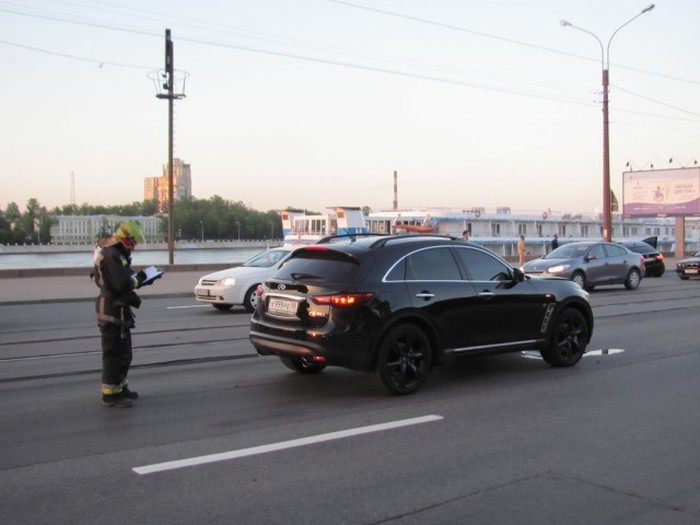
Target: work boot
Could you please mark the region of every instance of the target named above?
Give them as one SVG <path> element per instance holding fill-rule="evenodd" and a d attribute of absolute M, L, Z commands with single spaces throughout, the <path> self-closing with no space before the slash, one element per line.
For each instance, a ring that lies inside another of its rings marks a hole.
<path fill-rule="evenodd" d="M 133 406 L 133 402 L 122 394 L 103 394 L 102 397 L 103 405 L 107 407 L 128 408 Z"/>
<path fill-rule="evenodd" d="M 122 392 L 121 393 L 124 397 L 128 399 L 133 400 L 137 399 L 139 397 L 138 392 L 130 390 L 130 389 L 126 386 L 122 388 Z"/>

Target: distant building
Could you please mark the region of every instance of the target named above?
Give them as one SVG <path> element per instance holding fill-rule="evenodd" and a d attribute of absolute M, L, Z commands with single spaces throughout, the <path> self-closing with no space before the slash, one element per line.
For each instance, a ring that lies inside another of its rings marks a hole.
<path fill-rule="evenodd" d="M 159 177 L 146 177 L 144 180 L 144 200 L 157 200 L 159 204 L 158 208 L 160 212 L 166 211 L 168 199 L 168 164 L 162 166 L 162 175 Z M 173 192 L 174 200 L 179 200 L 192 196 L 191 173 L 191 166 L 178 158 L 173 159 Z"/>
<path fill-rule="evenodd" d="M 131 216 L 105 215 L 80 216 L 70 215 L 58 215 L 53 217 L 56 222 L 50 229 L 51 240 L 52 244 L 94 244 L 98 238 L 113 233 L 120 224 L 129 220 L 139 223 L 143 229 L 146 243 L 153 243 L 164 242 L 165 233 L 160 230 L 161 219 L 157 216 Z"/>

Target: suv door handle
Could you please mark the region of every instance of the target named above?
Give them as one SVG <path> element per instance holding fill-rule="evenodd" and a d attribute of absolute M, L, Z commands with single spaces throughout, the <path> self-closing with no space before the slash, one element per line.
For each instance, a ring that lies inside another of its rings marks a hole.
<path fill-rule="evenodd" d="M 427 300 L 431 299 L 435 297 L 435 294 L 425 291 L 418 293 L 416 295 L 417 298 L 421 298 Z"/>
<path fill-rule="evenodd" d="M 483 292 L 478 293 L 478 296 L 487 299 L 489 299 L 495 296 L 496 294 L 493 292 L 487 290 L 481 291 Z"/>

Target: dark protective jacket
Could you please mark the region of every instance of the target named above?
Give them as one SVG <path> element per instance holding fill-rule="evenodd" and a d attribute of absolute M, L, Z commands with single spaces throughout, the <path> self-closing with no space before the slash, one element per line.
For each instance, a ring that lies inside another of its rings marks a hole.
<path fill-rule="evenodd" d="M 130 307 L 138 308 L 140 300 L 134 289 L 138 287 L 138 282 L 131 268 L 131 261 L 130 252 L 119 242 L 112 239 L 108 240 L 96 246 L 94 253 L 94 261 L 95 265 L 93 274 L 96 285 L 100 288 L 100 294 L 96 302 L 96 309 L 98 324 L 111 323 L 120 325 L 124 328 L 133 328 L 133 315 Z"/>

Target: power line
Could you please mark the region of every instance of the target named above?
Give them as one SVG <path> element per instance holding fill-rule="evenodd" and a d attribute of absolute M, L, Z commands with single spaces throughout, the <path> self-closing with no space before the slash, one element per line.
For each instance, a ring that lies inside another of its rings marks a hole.
<path fill-rule="evenodd" d="M 509 89 L 471 82 L 442 78 L 435 76 L 394 70 L 373 66 L 309 56 L 248 46 L 206 40 L 184 36 L 179 36 L 179 41 L 256 53 L 355 69 L 443 83 L 534 98 L 583 105 L 590 105 L 587 103 L 561 97 L 549 96 L 522 90 Z M 78 21 L 56 16 L 20 13 L 0 8 L 0 11 L 4 11 L 19 15 L 51 20 L 66 23 L 157 37 L 161 36 L 148 31 L 126 28 L 94 22 Z M 0 41 L 6 44 L 64 57 L 96 63 L 109 63 L 105 61 L 86 58 L 5 41 Z"/>
<path fill-rule="evenodd" d="M 177 40 L 203 45 L 233 49 L 243 51 L 355 69 L 466 87 L 558 102 L 581 105 L 589 105 L 593 103 L 576 100 L 569 97 L 550 95 L 524 90 L 510 89 L 488 84 L 445 78 L 426 74 L 395 70 L 374 66 L 304 55 L 249 46 L 200 39 L 181 35 Z M 326 0 L 330 2 L 389 15 L 469 33 L 510 43 L 582 59 L 591 60 L 590 58 L 509 38 L 471 30 L 448 24 L 360 5 L 342 0 Z M 27 13 L 0 7 L 0 12 L 7 12 L 12 14 L 92 27 L 155 37 L 160 38 L 161 35 L 150 31 L 121 27 L 104 23 L 66 18 L 65 15 Z M 139 69 L 155 69 L 152 67 L 126 64 L 88 58 L 7 41 L 0 39 L 0 43 L 34 51 L 87 62 Z M 396 58 L 374 55 L 378 59 L 393 62 Z M 310 42 L 315 45 L 332 49 L 336 47 Z M 698 114 L 668 105 L 673 108 L 694 115 Z M 61 3 L 72 5 L 83 5 L 65 1 Z M 161 14 L 153 11 L 138 10 L 153 14 Z M 455 72 L 464 73 L 456 68 L 449 68 Z M 674 118 L 665 116 L 646 114 L 664 118 Z M 664 104 L 651 98 L 647 99 L 660 104 Z M 429 63 L 427 65 L 435 68 L 435 64 Z M 416 62 L 424 67 L 426 63 Z M 409 65 L 414 61 L 406 60 Z M 372 58 L 372 53 L 365 53 Z M 697 82 L 677 79 L 692 83 Z M 208 23 L 194 20 L 198 23 Z"/>
<path fill-rule="evenodd" d="M 15 47 L 65 58 L 97 64 L 101 67 L 105 65 L 128 68 L 139 69 L 146 69 L 151 70 L 155 69 L 154 67 L 144 66 L 114 62 L 103 60 L 89 58 L 76 55 L 58 52 L 38 47 L 21 44 L 0 39 L 0 44 L 2 44 Z"/>
<path fill-rule="evenodd" d="M 338 46 L 334 46 L 312 41 L 253 32 L 253 38 L 271 41 L 277 44 L 284 44 L 324 51 L 340 52 L 353 57 L 366 58 L 383 62 L 427 68 L 439 71 L 483 76 L 515 83 L 541 85 L 543 84 L 531 80 L 469 71 L 441 64 L 393 56 L 381 55 Z M 65 15 L 57 16 L 54 12 L 50 15 L 14 11 L 0 8 L 0 10 L 23 16 L 45 19 L 62 22 L 132 33 L 143 34 L 160 38 L 159 34 L 109 25 L 102 22 L 91 22 L 83 20 L 72 20 Z M 207 42 L 193 38 L 191 42 L 234 48 L 245 51 L 251 51 L 263 53 L 268 52 L 264 49 L 214 42 Z M 269 51 L 269 54 L 277 54 L 291 58 L 305 59 L 313 57 L 307 57 L 297 54 L 293 56 L 288 53 Z M 574 90 L 574 87 L 554 86 L 549 82 L 547 88 Z M 194 19 L 194 23 L 206 26 L 211 25 L 205 22 Z M 219 24 L 215 24 L 212 26 L 224 28 L 228 34 L 231 29 Z M 60 3 L 71 5 L 84 5 L 65 1 Z M 193 21 L 193 19 L 178 17 L 173 18 L 188 21 Z M 342 66 L 348 63 L 329 61 Z M 147 13 L 161 14 L 153 11 L 139 10 Z M 181 34 L 178 40 L 187 40 Z M 55 53 L 67 57 L 68 55 L 61 53 Z M 237 29 L 233 33 L 241 32 Z M 44 52 L 51 51 L 40 49 Z M 375 70 L 381 71 L 382 67 Z M 246 39 L 250 37 L 243 35 Z M 166 15 L 171 19 L 171 15 Z"/>
<path fill-rule="evenodd" d="M 387 10 L 380 9 L 343 0 L 326 0 L 328 2 L 377 13 L 385 15 L 404 19 L 457 31 L 521 46 L 584 60 L 598 62 L 601 60 L 586 56 L 572 53 L 549 47 L 498 35 L 482 32 L 446 23 Z M 617 68 L 626 69 L 632 71 L 695 85 L 700 85 L 700 81 L 696 81 L 626 66 L 619 64 L 612 64 Z"/>
<path fill-rule="evenodd" d="M 631 95 L 657 104 L 680 112 L 688 114 L 693 116 L 700 117 L 700 114 L 674 106 L 652 98 L 631 91 L 616 85 L 612 86 L 621 91 Z"/>

